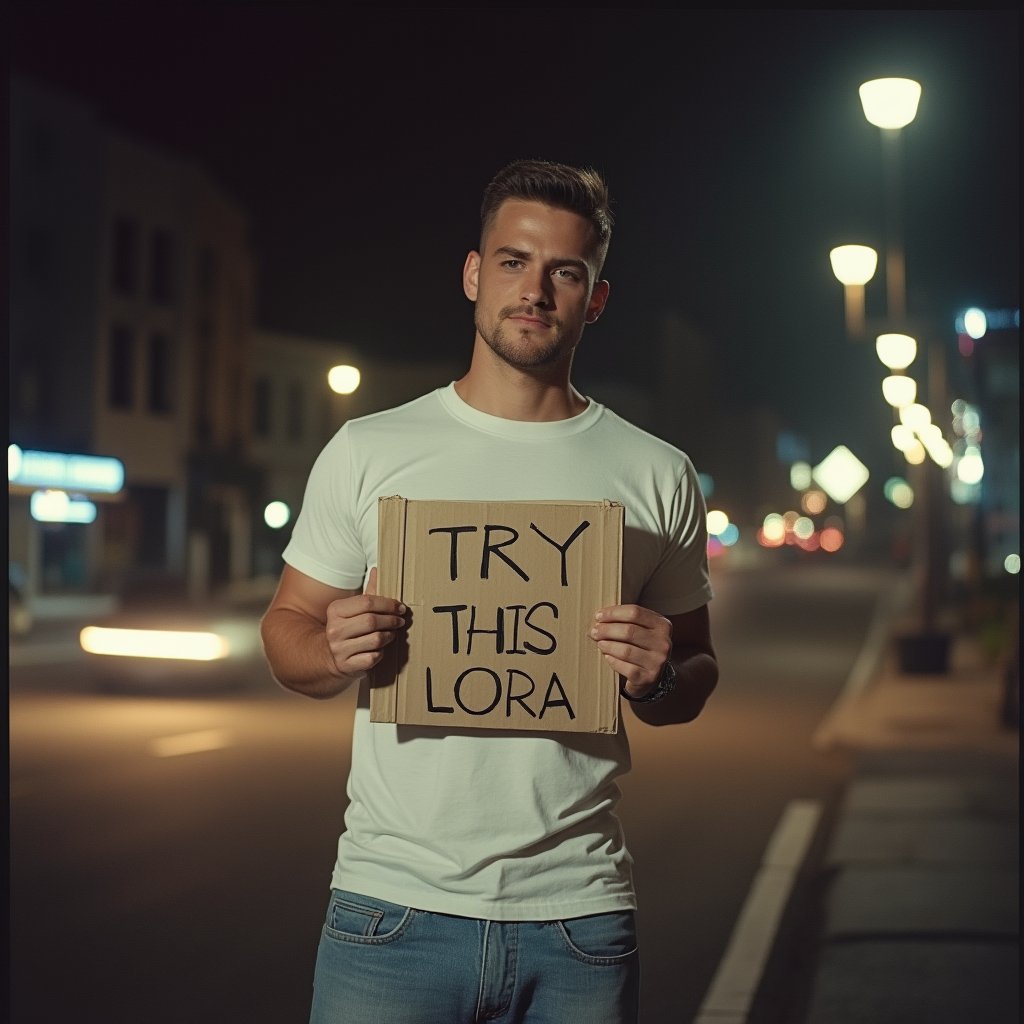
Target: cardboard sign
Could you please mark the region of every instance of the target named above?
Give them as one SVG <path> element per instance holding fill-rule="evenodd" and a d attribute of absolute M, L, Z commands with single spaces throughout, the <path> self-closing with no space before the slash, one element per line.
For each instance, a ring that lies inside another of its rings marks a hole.
<path fill-rule="evenodd" d="M 403 601 L 411 612 L 408 629 L 396 638 L 375 670 L 371 688 L 370 721 L 458 728 L 615 733 L 618 727 L 618 677 L 588 635 L 596 610 L 620 602 L 623 505 L 612 502 L 523 502 L 415 501 L 396 496 L 379 499 L 378 593 Z"/>

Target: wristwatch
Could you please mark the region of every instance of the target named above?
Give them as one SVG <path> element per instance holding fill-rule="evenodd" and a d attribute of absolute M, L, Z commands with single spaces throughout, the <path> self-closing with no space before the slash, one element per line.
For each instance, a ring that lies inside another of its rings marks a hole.
<path fill-rule="evenodd" d="M 670 658 L 665 664 L 661 674 L 654 688 L 645 695 L 639 698 L 629 696 L 625 690 L 625 679 L 620 685 L 620 695 L 629 702 L 636 704 L 652 704 L 662 700 L 674 691 L 676 684 L 676 671 Z"/>

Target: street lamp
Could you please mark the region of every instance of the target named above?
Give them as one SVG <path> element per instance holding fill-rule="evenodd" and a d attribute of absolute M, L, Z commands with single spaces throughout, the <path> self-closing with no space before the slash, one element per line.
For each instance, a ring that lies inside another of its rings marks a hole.
<path fill-rule="evenodd" d="M 880 128 L 884 153 L 886 178 L 887 228 L 886 281 L 888 316 L 901 324 L 906 316 L 905 262 L 902 235 L 900 184 L 902 175 L 901 129 L 914 121 L 922 91 L 921 85 L 914 80 L 903 78 L 882 78 L 863 83 L 858 89 L 865 117 L 872 124 Z"/>
<path fill-rule="evenodd" d="M 917 393 L 917 385 L 915 380 L 903 373 L 915 358 L 917 349 L 916 340 L 908 335 L 896 333 L 886 333 L 876 337 L 876 352 L 881 362 L 892 372 L 882 382 L 883 395 L 888 403 L 896 410 L 914 403 Z"/>
<path fill-rule="evenodd" d="M 844 287 L 844 298 L 847 334 L 851 339 L 863 336 L 865 323 L 865 306 L 864 287 L 873 278 L 877 265 L 877 251 L 869 246 L 854 244 L 847 244 L 833 248 L 829 254 L 833 273 Z"/>
<path fill-rule="evenodd" d="M 888 404 L 896 409 L 902 408 L 914 403 L 917 393 L 916 380 L 904 374 L 894 374 L 884 378 L 882 382 L 883 396 Z"/>
<path fill-rule="evenodd" d="M 876 352 L 881 362 L 892 371 L 903 371 L 914 361 L 917 351 L 917 344 L 914 338 L 905 334 L 893 333 L 885 333 L 876 337 Z"/>
<path fill-rule="evenodd" d="M 883 394 L 899 417 L 892 429 L 893 442 L 918 473 L 916 509 L 916 563 L 922 618 L 920 634 L 899 637 L 901 666 L 906 671 L 948 671 L 948 638 L 937 629 L 936 618 L 944 571 L 942 564 L 942 495 L 934 466 L 925 465 L 927 455 L 941 467 L 948 457 L 934 434 L 942 432 L 930 426 L 931 415 L 927 407 L 916 402 L 917 383 L 903 373 L 916 356 L 917 342 L 907 334 L 888 333 L 876 338 L 876 353 L 891 372 L 883 384 Z M 881 78 L 862 83 L 858 91 L 866 120 L 880 129 L 883 153 L 886 216 L 885 234 L 886 319 L 892 331 L 902 331 L 907 325 L 907 291 L 901 210 L 902 156 L 902 130 L 915 119 L 922 92 L 920 83 L 906 78 Z M 934 344 L 928 346 L 928 399 L 936 408 L 943 407 L 945 389 L 943 353 L 935 351 Z M 863 327 L 863 296 L 848 290 L 847 333 Z M 859 303 L 861 317 L 848 305 L 853 299 Z M 846 285 L 833 259 L 835 274 Z"/>

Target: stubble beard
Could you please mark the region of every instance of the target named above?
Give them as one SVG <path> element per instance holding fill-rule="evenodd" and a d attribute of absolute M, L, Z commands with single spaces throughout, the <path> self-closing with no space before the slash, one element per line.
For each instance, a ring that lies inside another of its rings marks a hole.
<path fill-rule="evenodd" d="M 509 317 L 517 314 L 536 315 L 532 309 L 525 310 L 521 307 L 506 307 L 501 309 L 492 325 L 484 324 L 478 309 L 474 316 L 475 328 L 488 346 L 502 361 L 517 369 L 528 369 L 552 365 L 571 355 L 573 346 L 567 346 L 562 323 L 557 320 L 552 321 L 551 327 L 547 329 L 550 335 L 545 342 L 525 338 L 528 329 L 512 325 L 507 322 Z"/>

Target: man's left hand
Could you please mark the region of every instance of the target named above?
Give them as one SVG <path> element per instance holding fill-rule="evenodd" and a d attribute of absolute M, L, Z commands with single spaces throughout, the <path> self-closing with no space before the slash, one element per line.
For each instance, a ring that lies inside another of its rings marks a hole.
<path fill-rule="evenodd" d="M 597 612 L 589 635 L 594 640 L 607 661 L 624 680 L 624 690 L 631 698 L 642 698 L 655 686 L 672 652 L 672 624 L 670 620 L 650 610 L 637 605 L 619 605 L 601 609 Z"/>

